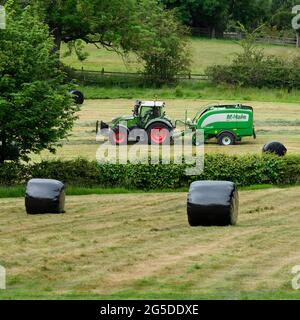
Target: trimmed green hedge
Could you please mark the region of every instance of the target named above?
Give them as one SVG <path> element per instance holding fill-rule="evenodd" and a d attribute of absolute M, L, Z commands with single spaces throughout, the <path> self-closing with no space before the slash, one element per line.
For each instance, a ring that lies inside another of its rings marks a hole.
<path fill-rule="evenodd" d="M 174 189 L 188 187 L 191 182 L 197 180 L 229 180 L 234 182 L 241 186 L 247 186 L 259 184 L 270 184 L 277 185 L 298 184 L 300 181 L 300 156 L 288 156 L 281 158 L 271 155 L 257 155 L 231 156 L 219 154 L 217 155 L 205 155 L 205 171 L 197 176 L 189 176 L 185 175 L 185 170 L 188 166 L 184 164 L 180 165 L 172 164 L 166 165 L 162 164 L 154 165 L 135 165 L 131 164 L 123 165 L 112 165 L 110 164 L 100 165 L 95 161 L 90 161 L 83 159 L 78 159 L 70 161 L 46 161 L 35 164 L 16 164 L 12 162 L 0 165 L 0 185 L 8 186 L 25 184 L 31 178 L 49 178 L 61 180 L 68 185 L 90 187 L 96 186 L 101 187 L 120 187 L 132 189 L 158 190 L 163 189 Z"/>

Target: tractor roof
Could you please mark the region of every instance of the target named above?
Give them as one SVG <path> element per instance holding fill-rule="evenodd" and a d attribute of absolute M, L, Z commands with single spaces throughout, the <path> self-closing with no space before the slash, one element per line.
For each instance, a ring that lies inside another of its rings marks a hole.
<path fill-rule="evenodd" d="M 165 103 L 161 101 L 140 101 L 140 106 L 151 107 L 164 107 L 165 105 Z"/>
<path fill-rule="evenodd" d="M 200 112 L 200 116 L 201 116 L 210 111 L 217 110 L 231 109 L 244 110 L 252 111 L 253 113 L 253 108 L 250 106 L 246 106 L 239 104 L 233 104 L 231 105 L 213 105 L 207 106 L 204 110 Z M 199 115 L 198 113 L 197 115 Z"/>
<path fill-rule="evenodd" d="M 219 105 L 211 106 L 206 110 L 219 109 L 238 109 L 249 110 L 253 110 L 253 108 L 252 107 L 239 104 L 233 104 L 231 105 Z"/>

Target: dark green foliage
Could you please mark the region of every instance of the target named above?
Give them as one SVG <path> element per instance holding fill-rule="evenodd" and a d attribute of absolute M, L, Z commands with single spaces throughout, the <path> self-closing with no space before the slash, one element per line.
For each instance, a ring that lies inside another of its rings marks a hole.
<path fill-rule="evenodd" d="M 292 185 L 300 183 L 300 161 L 299 156 L 289 156 L 284 158 L 284 167 L 282 172 L 280 176 L 280 183 L 289 185 L 290 184 Z"/>
<path fill-rule="evenodd" d="M 75 52 L 81 62 L 88 57 L 84 50 L 84 43 L 94 44 L 98 47 L 115 51 L 125 57 L 128 52 L 133 51 L 143 63 L 145 67 L 143 71 L 147 76 L 148 81 L 159 85 L 167 81 L 174 81 L 176 74 L 189 71 L 189 56 L 187 52 L 187 43 L 185 39 L 185 29 L 171 11 L 164 10 L 157 0 L 68 0 L 64 1 L 40 0 L 29 1 L 25 0 L 25 4 L 34 3 L 38 8 L 53 34 L 55 43 L 53 52 L 59 52 L 62 41 L 68 43 L 68 53 Z"/>
<path fill-rule="evenodd" d="M 37 153 L 44 149 L 54 151 L 60 140 L 66 138 L 76 118 L 75 114 L 77 107 L 73 105 L 71 97 L 67 94 L 68 87 L 65 83 L 65 75 L 59 68 L 58 56 L 50 54 L 53 42 L 47 26 L 40 22 L 38 17 L 33 9 L 29 7 L 19 12 L 7 7 L 7 28 L 0 31 L 0 117 L 1 129 L 0 133 L 1 149 L 0 161 L 12 159 L 12 143 L 18 147 L 20 157 L 26 159 L 30 152 Z"/>
<path fill-rule="evenodd" d="M 185 171 L 187 165 L 183 164 L 179 165 L 175 164 L 139 165 L 130 164 L 124 165 L 114 165 L 110 164 L 100 165 L 95 161 L 90 161 L 83 159 L 79 159 L 68 161 L 45 161 L 37 164 L 25 165 L 18 164 L 11 162 L 6 162 L 0 166 L 0 185 L 17 185 L 24 184 L 31 178 L 50 178 L 60 180 L 70 186 L 77 186 L 90 187 L 95 186 L 109 188 L 116 187 L 121 188 L 147 190 L 155 190 L 187 188 L 192 181 L 199 180 L 227 180 L 235 182 L 239 186 L 261 185 L 270 184 L 274 185 L 289 184 L 300 184 L 300 156 L 293 156 L 279 157 L 272 155 L 256 155 L 232 156 L 217 154 L 217 155 L 205 155 L 205 170 L 197 176 L 186 176 Z"/>
<path fill-rule="evenodd" d="M 159 0 L 169 8 L 176 8 L 179 16 L 186 25 L 194 27 L 205 27 L 210 29 L 212 36 L 213 34 L 213 30 L 222 32 L 229 28 L 230 25 L 239 22 L 243 24 L 249 29 L 256 28 L 260 23 L 270 19 L 270 0 L 254 0 L 250 1 L 246 0 L 188 0 L 190 1 L 182 0 Z"/>
<path fill-rule="evenodd" d="M 271 11 L 272 14 L 270 22 L 271 26 L 276 28 L 278 30 L 291 30 L 292 28 L 291 21 L 294 15 L 292 14 L 292 10 L 293 6 L 300 4 L 300 0 L 272 0 L 272 4 Z"/>

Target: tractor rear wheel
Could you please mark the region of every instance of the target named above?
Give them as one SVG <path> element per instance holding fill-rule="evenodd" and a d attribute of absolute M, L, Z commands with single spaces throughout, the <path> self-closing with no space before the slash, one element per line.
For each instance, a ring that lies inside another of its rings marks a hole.
<path fill-rule="evenodd" d="M 171 142 L 171 130 L 166 124 L 157 122 L 150 125 L 148 129 L 147 128 L 148 140 L 149 144 L 155 145 L 159 145 L 170 144 Z"/>
<path fill-rule="evenodd" d="M 236 143 L 236 139 L 234 135 L 235 134 L 233 134 L 229 132 L 222 132 L 218 137 L 218 144 L 221 145 L 225 146 L 234 145 Z"/>

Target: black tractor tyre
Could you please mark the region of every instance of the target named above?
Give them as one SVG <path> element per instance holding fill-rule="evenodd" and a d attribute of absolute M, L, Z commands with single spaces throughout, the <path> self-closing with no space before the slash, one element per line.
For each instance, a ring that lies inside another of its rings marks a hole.
<path fill-rule="evenodd" d="M 163 123 L 159 122 L 155 122 L 148 127 L 147 132 L 148 138 L 148 142 L 149 144 L 158 145 L 163 145 L 172 144 L 173 139 L 172 138 L 171 134 L 171 130 L 169 126 Z M 161 135 L 156 133 L 159 133 L 155 130 L 159 130 L 161 134 Z"/>
<path fill-rule="evenodd" d="M 84 99 L 84 95 L 81 91 L 77 90 L 71 90 L 70 92 L 73 96 L 74 102 L 77 104 L 81 105 L 84 103 L 85 97 Z"/>
<path fill-rule="evenodd" d="M 234 145 L 236 143 L 236 139 L 235 135 L 229 132 L 224 132 L 220 134 L 217 139 L 219 145 L 227 146 L 232 145 Z"/>

